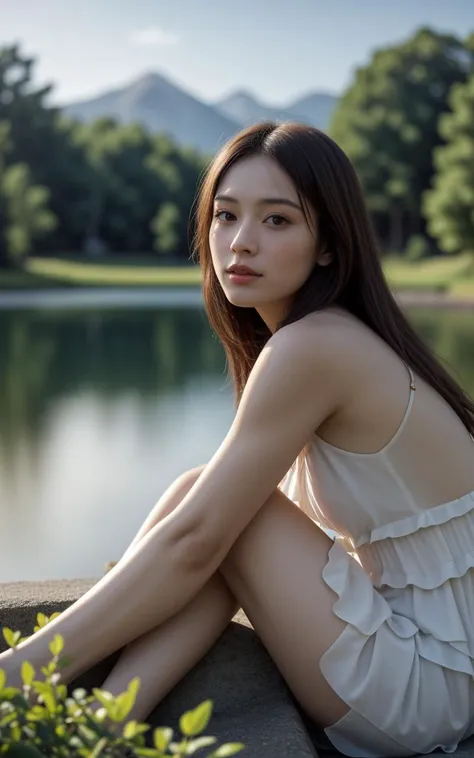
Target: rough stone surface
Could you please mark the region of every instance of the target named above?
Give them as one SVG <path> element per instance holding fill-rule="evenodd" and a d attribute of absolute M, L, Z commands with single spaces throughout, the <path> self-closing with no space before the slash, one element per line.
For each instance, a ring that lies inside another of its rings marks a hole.
<path fill-rule="evenodd" d="M 341 754 L 321 742 L 321 734 L 300 710 L 295 700 L 243 612 L 239 612 L 209 653 L 200 661 L 156 708 L 147 720 L 154 726 L 170 726 L 177 730 L 180 715 L 210 697 L 214 702 L 213 714 L 207 733 L 217 737 L 218 742 L 242 741 L 247 747 L 241 754 L 247 758 L 314 758 L 320 753 L 322 758 L 341 758 Z M 88 590 L 96 579 L 55 581 L 0 583 L 0 627 L 8 626 L 25 634 L 32 633 L 38 611 L 50 615 L 56 611 L 62 611 Z M 71 689 L 77 686 L 101 686 L 119 655 L 118 651 L 71 683 Z M 453 756 L 460 758 L 474 758 L 474 738 L 461 744 Z M 445 758 L 445 754 L 436 752 L 432 756 Z M 6 647 L 1 635 L 0 651 Z"/>
<path fill-rule="evenodd" d="M 242 753 L 247 758 L 313 758 L 316 754 L 287 686 L 243 613 L 239 613 L 210 651 L 181 681 L 146 720 L 154 726 L 170 726 L 178 731 L 179 716 L 209 697 L 214 701 L 213 716 L 206 732 L 218 738 L 218 743 L 241 741 L 247 746 Z M 38 611 L 48 615 L 66 608 L 94 584 L 94 579 L 64 581 L 0 583 L 0 627 L 7 626 L 24 634 L 32 633 Z M 77 679 L 70 687 L 83 686 L 87 688 L 101 685 L 120 654 L 118 651 Z M 0 649 L 6 648 L 2 635 Z"/>

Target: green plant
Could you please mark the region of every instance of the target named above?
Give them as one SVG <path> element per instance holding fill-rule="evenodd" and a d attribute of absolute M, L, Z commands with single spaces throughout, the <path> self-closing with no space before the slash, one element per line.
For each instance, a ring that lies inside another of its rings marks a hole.
<path fill-rule="evenodd" d="M 127 756 L 148 758 L 183 757 L 214 744 L 217 738 L 201 735 L 211 719 L 213 700 L 205 700 L 193 710 L 183 713 L 179 722 L 181 737 L 175 742 L 172 728 L 164 727 L 153 729 L 153 747 L 146 746 L 144 734 L 150 729 L 150 725 L 133 720 L 124 722 L 133 707 L 140 684 L 139 677 L 132 679 L 126 691 L 114 698 L 111 693 L 95 688 L 90 695 L 83 689 L 77 688 L 69 696 L 66 685 L 60 683 L 60 671 L 67 663 L 67 658 L 62 657 L 64 639 L 57 634 L 48 646 L 53 659 L 40 669 L 45 681 L 37 679 L 35 670 L 30 662 L 24 661 L 21 668 L 22 688 L 8 687 L 6 673 L 0 668 L 0 755 L 9 758 L 123 758 Z M 234 755 L 244 748 L 243 743 L 228 743 L 216 748 L 207 758 L 223 758 Z M 8 646 L 14 649 L 23 639 L 20 632 L 4 627 L 3 634 Z M 43 614 L 38 614 L 35 632 L 57 617 L 57 612 L 49 618 Z M 90 707 L 94 703 L 101 706 L 95 711 Z M 118 725 L 118 729 L 108 726 L 107 722 Z"/>
<path fill-rule="evenodd" d="M 426 237 L 420 234 L 414 234 L 409 239 L 406 247 L 405 254 L 406 259 L 410 261 L 419 261 L 430 257 L 431 251 L 431 247 L 429 242 Z"/>

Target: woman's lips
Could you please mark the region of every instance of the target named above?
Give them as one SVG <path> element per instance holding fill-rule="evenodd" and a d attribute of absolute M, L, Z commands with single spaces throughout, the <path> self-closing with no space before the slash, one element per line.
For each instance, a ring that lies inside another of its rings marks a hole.
<path fill-rule="evenodd" d="M 239 284 L 247 284 L 261 277 L 261 275 L 255 274 L 245 274 L 233 272 L 227 272 L 230 280 L 234 283 Z"/>

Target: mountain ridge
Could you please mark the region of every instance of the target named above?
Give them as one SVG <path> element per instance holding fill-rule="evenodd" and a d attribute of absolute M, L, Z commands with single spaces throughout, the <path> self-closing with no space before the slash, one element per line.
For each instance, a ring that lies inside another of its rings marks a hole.
<path fill-rule="evenodd" d="M 295 120 L 326 130 L 338 100 L 337 96 L 326 93 L 310 92 L 285 105 L 278 106 L 266 104 L 246 89 L 238 89 L 214 103 L 201 100 L 160 72 L 148 71 L 121 87 L 116 86 L 93 97 L 79 100 L 63 105 L 63 110 L 72 117 L 85 122 L 104 116 L 114 117 L 120 123 L 138 122 L 153 132 L 166 133 L 182 146 L 191 147 L 206 153 L 213 153 L 228 139 L 243 127 L 262 120 L 282 121 Z"/>

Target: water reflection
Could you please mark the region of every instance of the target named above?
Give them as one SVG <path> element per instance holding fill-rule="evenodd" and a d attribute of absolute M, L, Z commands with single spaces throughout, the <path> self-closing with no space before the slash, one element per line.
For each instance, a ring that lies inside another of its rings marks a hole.
<path fill-rule="evenodd" d="M 227 432 L 233 416 L 231 388 L 226 378 L 223 350 L 211 332 L 202 309 L 154 309 L 144 310 L 88 311 L 16 310 L 0 312 L 0 567 L 0 581 L 75 577 L 100 575 L 106 561 L 118 558 L 161 493 L 181 471 L 209 460 Z M 471 313 L 421 310 L 411 312 L 414 323 L 467 389 L 474 396 L 474 332 Z"/>

